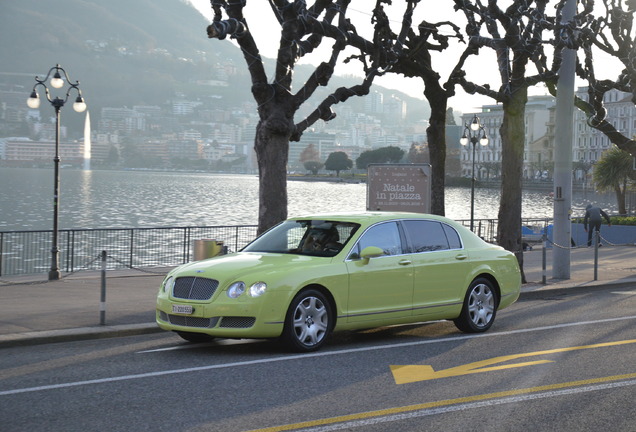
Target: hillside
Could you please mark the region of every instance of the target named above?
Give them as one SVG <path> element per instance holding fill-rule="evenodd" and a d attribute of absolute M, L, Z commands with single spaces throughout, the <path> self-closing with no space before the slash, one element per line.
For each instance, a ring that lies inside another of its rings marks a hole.
<path fill-rule="evenodd" d="M 11 42 L 0 45 L 1 73 L 8 74 L 41 75 L 58 62 L 69 72 L 72 80 L 80 80 L 81 87 L 91 107 L 162 103 L 181 84 L 201 78 L 210 79 L 209 70 L 201 63 L 194 64 L 188 59 L 200 59 L 202 51 L 213 58 L 206 61 L 213 64 L 216 57 L 229 60 L 236 58 L 240 60 L 239 53 L 229 42 L 215 44 L 213 49 L 205 34 L 206 20 L 189 5 L 176 0 L 110 0 L 104 3 L 93 0 L 57 0 L 53 2 L 33 0 L 5 2 L 0 20 L 0 39 Z M 34 82 L 18 75 L 19 81 L 30 87 Z"/>
<path fill-rule="evenodd" d="M 209 96 L 231 97 L 233 101 L 251 100 L 250 83 L 240 51 L 229 41 L 208 40 L 205 30 L 208 23 L 189 3 L 182 0 L 111 0 L 107 1 L 87 0 L 21 0 L 4 2 L 0 19 L 0 60 L 0 81 L 23 85 L 28 92 L 33 84 L 35 75 L 43 76 L 49 68 L 58 63 L 67 70 L 72 80 L 79 80 L 81 88 L 92 112 L 98 114 L 101 106 L 162 105 L 178 91 L 190 98 Z M 229 89 L 197 85 L 197 80 L 217 80 L 215 65 L 219 63 L 235 65 L 239 75 L 231 78 Z M 419 118 L 427 118 L 427 107 L 419 100 L 402 95 Z M 335 78 L 329 87 L 352 83 L 351 79 Z M 311 68 L 306 66 L 296 69 L 300 79 L 310 73 Z M 350 102 L 355 106 L 360 100 Z"/>

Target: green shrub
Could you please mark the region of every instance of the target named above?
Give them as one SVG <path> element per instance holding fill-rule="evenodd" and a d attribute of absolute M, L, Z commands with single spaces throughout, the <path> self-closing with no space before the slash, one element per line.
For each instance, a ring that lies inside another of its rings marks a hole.
<path fill-rule="evenodd" d="M 612 225 L 628 225 L 626 226 L 636 225 L 636 216 L 611 216 L 610 219 Z M 572 223 L 584 224 L 584 218 L 582 217 L 572 218 Z M 602 223 L 604 224 L 607 222 L 603 219 Z"/>

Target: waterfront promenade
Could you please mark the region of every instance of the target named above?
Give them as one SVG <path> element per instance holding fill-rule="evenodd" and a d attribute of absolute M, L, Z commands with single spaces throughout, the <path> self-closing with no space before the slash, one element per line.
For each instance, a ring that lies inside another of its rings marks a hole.
<path fill-rule="evenodd" d="M 100 324 L 101 271 L 86 271 L 70 274 L 57 281 L 46 281 L 47 273 L 28 276 L 5 277 L 0 280 L 0 348 L 11 346 L 130 335 L 156 332 L 160 331 L 155 323 L 155 296 L 164 275 L 169 269 L 152 268 L 147 271 L 133 270 L 115 270 L 106 272 L 106 305 L 104 325 Z M 596 282 L 594 278 L 594 248 L 579 248 L 571 250 L 571 278 L 567 280 L 556 280 L 552 278 L 552 250 L 546 250 L 547 265 L 546 284 L 542 284 L 542 251 L 540 247 L 524 253 L 524 266 L 527 282 L 522 287 L 522 297 L 559 295 L 577 290 L 610 288 L 619 286 L 632 285 L 636 288 L 636 246 L 604 246 L 598 250 L 599 263 Z"/>

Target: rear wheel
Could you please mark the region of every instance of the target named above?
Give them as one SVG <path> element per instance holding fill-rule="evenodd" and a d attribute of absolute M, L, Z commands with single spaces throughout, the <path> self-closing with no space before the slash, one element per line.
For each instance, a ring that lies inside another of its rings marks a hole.
<path fill-rule="evenodd" d="M 464 332 L 471 333 L 486 332 L 492 325 L 496 315 L 496 310 L 498 302 L 497 294 L 492 284 L 488 279 L 482 278 L 477 278 L 469 285 L 460 316 L 454 320 L 455 327 Z"/>
<path fill-rule="evenodd" d="M 330 304 L 324 294 L 317 290 L 312 289 L 308 289 L 301 292 L 295 297 L 291 303 L 287 313 L 282 338 L 283 342 L 290 348 L 295 351 L 302 352 L 308 352 L 317 350 L 322 346 L 330 334 L 333 327 L 333 313 Z"/>
<path fill-rule="evenodd" d="M 207 334 L 201 333 L 188 332 L 180 331 L 175 332 L 182 338 L 187 341 L 195 343 L 200 343 L 209 342 L 215 339 L 214 337 Z"/>

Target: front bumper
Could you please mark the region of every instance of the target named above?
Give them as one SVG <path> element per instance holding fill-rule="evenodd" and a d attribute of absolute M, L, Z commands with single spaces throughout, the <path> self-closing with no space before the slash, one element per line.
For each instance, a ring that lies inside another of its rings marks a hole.
<path fill-rule="evenodd" d="M 230 299 L 223 293 L 219 293 L 218 297 L 209 302 L 195 302 L 169 298 L 168 294 L 162 293 L 158 296 L 156 306 L 156 321 L 160 328 L 165 330 L 203 333 L 216 337 L 239 338 L 272 338 L 280 336 L 283 329 L 287 305 L 289 304 L 288 293 L 282 292 L 269 292 L 256 299 L 248 297 L 236 299 Z M 193 307 L 192 314 L 173 313 L 173 305 L 188 305 Z"/>

